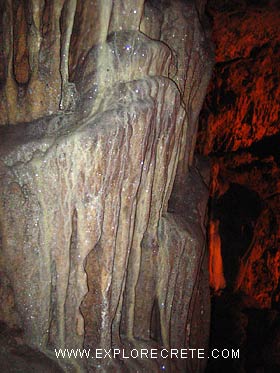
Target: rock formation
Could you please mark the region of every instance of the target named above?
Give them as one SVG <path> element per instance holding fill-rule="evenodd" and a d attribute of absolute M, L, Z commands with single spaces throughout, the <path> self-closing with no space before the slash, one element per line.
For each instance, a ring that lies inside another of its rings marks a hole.
<path fill-rule="evenodd" d="M 209 10 L 213 18 L 213 37 L 216 47 L 216 64 L 201 118 L 201 128 L 198 144 L 201 152 L 205 154 L 232 151 L 249 147 L 255 142 L 259 141 L 265 136 L 271 136 L 279 132 L 279 108 L 280 104 L 279 73 L 280 54 L 279 49 L 279 26 L 280 20 L 279 1 L 265 0 L 256 2 L 248 0 L 231 0 L 224 2 L 209 0 Z"/>
<path fill-rule="evenodd" d="M 208 366 L 207 373 L 230 370 L 236 372 L 271 371 L 279 371 L 280 367 L 279 349 L 280 301 L 279 203 L 280 189 L 279 179 L 280 109 L 279 93 L 280 31 L 280 14 L 279 1 L 269 0 L 239 0 L 215 1 L 209 0 L 207 8 L 213 22 L 213 37 L 216 47 L 216 62 L 212 79 L 201 114 L 197 148 L 201 154 L 210 156 L 211 164 L 210 206 L 211 214 L 208 232 L 209 236 L 209 262 L 210 284 L 212 288 L 212 347 L 220 348 L 239 348 L 243 356 L 239 361 L 211 361 Z"/>
<path fill-rule="evenodd" d="M 206 360 L 99 359 L 55 359 L 54 349 L 113 348 L 129 351 L 135 348 L 207 348 L 210 311 L 204 227 L 209 173 L 203 160 L 194 158 L 194 152 L 198 119 L 212 67 L 212 50 L 204 17 L 204 1 L 88 1 L 65 0 L 55 1 L 30 0 L 24 2 L 9 0 L 1 3 L 0 41 L 3 47 L 0 76 L 1 85 L 0 116 L 1 128 L 0 169 L 1 297 L 0 318 L 8 327 L 22 329 L 20 342 L 58 362 L 64 371 L 156 371 L 160 370 L 197 372 L 203 371 Z"/>
<path fill-rule="evenodd" d="M 219 226 L 220 235 L 224 228 L 232 235 L 224 245 L 225 255 L 232 243 L 245 238 L 238 253 L 238 243 L 234 250 L 241 263 L 235 265 L 240 267 L 230 280 L 235 290 L 242 288 L 259 300 L 260 305 L 270 305 L 275 292 L 279 292 L 277 263 L 279 254 L 277 249 L 278 235 L 277 231 L 279 196 L 279 119 L 280 105 L 278 92 L 279 86 L 279 31 L 280 11 L 278 2 L 266 1 L 252 5 L 250 1 L 230 2 L 223 8 L 222 3 L 210 1 L 208 5 L 213 18 L 213 35 L 216 46 L 216 63 L 212 80 L 201 115 L 198 148 L 202 154 L 211 156 L 212 162 L 211 180 L 212 212 L 213 221 L 210 227 L 223 217 L 223 226 Z M 272 251 L 262 269 L 256 270 L 256 265 L 260 265 L 261 256 L 268 255 L 269 247 Z M 260 273 L 268 271 L 270 280 L 262 280 Z M 229 228 L 224 227 L 226 218 L 222 211 L 230 216 Z M 213 251 L 216 250 L 214 235 L 210 232 L 210 238 L 213 242 Z M 218 281 L 213 278 L 209 281 L 214 284 Z M 259 285 L 260 281 L 266 281 L 266 285 Z M 238 212 L 238 204 L 244 211 Z M 266 238 L 260 236 L 262 231 Z M 209 274 L 215 276 L 211 270 Z M 264 299 L 264 292 L 268 298 Z"/>

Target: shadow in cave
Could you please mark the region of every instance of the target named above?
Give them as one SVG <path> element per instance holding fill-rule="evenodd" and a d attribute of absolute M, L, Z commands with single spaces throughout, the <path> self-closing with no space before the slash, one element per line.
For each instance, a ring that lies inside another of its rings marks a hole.
<path fill-rule="evenodd" d="M 219 198 L 213 200 L 212 209 L 212 218 L 219 221 L 219 233 L 221 240 L 221 251 L 223 260 L 224 274 L 228 289 L 232 290 L 234 286 L 240 264 L 241 259 L 248 249 L 253 237 L 254 227 L 262 208 L 262 203 L 257 193 L 241 185 L 233 183 L 229 187 L 228 191 Z"/>
<path fill-rule="evenodd" d="M 239 291 L 234 291 L 235 284 L 239 271 L 241 259 L 248 250 L 253 239 L 255 224 L 263 208 L 262 202 L 257 193 L 241 185 L 233 183 L 224 195 L 212 199 L 212 219 L 219 221 L 219 233 L 221 240 L 221 250 L 224 273 L 227 285 L 223 292 L 213 293 L 211 301 L 212 311 L 210 341 L 210 349 L 217 349 L 218 358 L 210 358 L 208 364 L 206 373 L 231 372 L 237 373 L 246 372 L 279 372 L 279 366 L 273 363 L 269 363 L 267 346 L 269 346 L 273 328 L 279 321 L 278 313 L 271 310 L 261 310 L 253 299 Z M 222 350 L 226 350 L 225 356 L 229 353 L 229 358 L 221 358 Z M 239 349 L 239 358 L 234 357 Z"/>

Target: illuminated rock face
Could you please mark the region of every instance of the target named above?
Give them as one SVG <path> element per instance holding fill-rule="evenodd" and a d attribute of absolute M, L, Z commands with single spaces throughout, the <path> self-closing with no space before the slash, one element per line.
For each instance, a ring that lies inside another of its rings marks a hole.
<path fill-rule="evenodd" d="M 43 7 L 42 2 L 32 1 L 29 9 L 13 8 L 10 2 L 1 5 L 8 17 L 3 27 L 5 42 L 4 64 L 8 75 L 2 71 L 3 88 L 0 162 L 1 184 L 0 224 L 1 230 L 1 320 L 8 325 L 22 327 L 24 343 L 51 356 L 56 348 L 117 348 L 121 349 L 207 347 L 209 322 L 209 300 L 204 221 L 207 202 L 207 167 L 193 157 L 198 117 L 211 71 L 212 55 L 207 36 L 201 26 L 203 3 L 173 1 L 167 2 L 82 2 L 72 0 Z M 138 370 L 157 371 L 161 366 L 172 371 L 184 370 L 196 372 L 204 370 L 205 360 L 160 361 L 138 359 L 120 360 L 59 361 L 66 371 L 94 371 L 100 366 L 106 371 Z M 12 66 L 11 29 L 12 12 L 16 12 L 24 41 L 14 51 L 15 70 Z"/>
<path fill-rule="evenodd" d="M 216 189 L 213 198 L 213 216 L 223 222 L 223 226 L 219 230 L 224 247 L 224 267 L 226 276 L 229 280 L 229 286 L 235 292 L 241 292 L 246 294 L 254 300 L 257 307 L 270 308 L 279 303 L 279 266 L 280 254 L 278 249 L 279 243 L 279 196 L 280 188 L 279 181 L 280 171 L 277 163 L 272 156 L 264 158 L 251 152 L 244 152 L 234 156 L 231 154 L 216 160 L 215 167 L 219 167 L 215 179 Z"/>
<path fill-rule="evenodd" d="M 279 114 L 280 110 L 279 91 L 279 76 L 280 14 L 279 1 L 271 0 L 209 0 L 207 6 L 213 22 L 213 37 L 216 47 L 216 63 L 213 76 L 202 111 L 197 147 L 201 153 L 211 157 L 210 220 L 208 229 L 209 245 L 209 271 L 212 290 L 211 348 L 222 348 L 229 346 L 237 346 L 244 356 L 237 362 L 214 359 L 209 361 L 207 372 L 230 371 L 238 372 L 269 371 L 280 371 L 279 352 L 279 288 L 279 222 L 279 171 L 279 149 L 280 139 Z"/>
<path fill-rule="evenodd" d="M 279 70 L 280 58 L 279 48 L 280 44 L 279 28 L 280 20 L 279 2 L 264 1 L 264 6 L 259 2 L 252 2 L 251 6 L 249 1 L 232 1 L 232 8 L 219 6 L 219 2 L 210 1 L 209 9 L 213 17 L 213 37 L 216 47 L 216 63 L 213 76 L 202 112 L 201 121 L 201 129 L 198 143 L 201 151 L 205 154 L 232 151 L 249 147 L 255 142 L 260 140 L 265 136 L 270 136 L 279 132 L 280 110 L 280 90 L 279 86 L 280 76 Z"/>
<path fill-rule="evenodd" d="M 256 306 L 268 308 L 279 301 L 279 272 L 277 268 L 279 261 L 279 254 L 276 248 L 279 244 L 279 221 L 278 212 L 279 200 L 279 115 L 280 111 L 279 92 L 279 29 L 280 11 L 278 1 L 234 1 L 222 2 L 209 0 L 208 9 L 213 18 L 213 36 L 216 46 L 216 63 L 213 76 L 201 114 L 198 148 L 202 154 L 212 156 L 212 179 L 211 183 L 212 215 L 209 227 L 210 275 L 210 284 L 217 293 L 225 287 L 235 292 L 242 292 L 253 298 Z"/>

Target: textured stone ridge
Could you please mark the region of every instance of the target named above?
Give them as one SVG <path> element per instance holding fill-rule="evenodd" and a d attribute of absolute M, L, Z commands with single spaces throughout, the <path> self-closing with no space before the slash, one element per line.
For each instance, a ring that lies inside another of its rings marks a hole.
<path fill-rule="evenodd" d="M 196 135 L 197 119 L 211 71 L 212 53 L 199 19 L 203 11 L 203 3 L 183 2 L 132 2 L 115 1 L 109 6 L 97 1 L 89 12 L 98 11 L 100 23 L 92 38 L 76 29 L 80 18 L 82 31 L 90 21 L 81 2 L 77 2 L 77 12 L 73 21 L 74 1 L 69 1 L 64 11 L 69 17 L 61 48 L 70 55 L 70 75 L 79 99 L 75 102 L 76 110 L 38 119 L 38 112 L 34 112 L 33 122 L 1 127 L 0 184 L 1 269 L 2 279 L 0 317 L 8 326 L 23 329 L 23 342 L 53 358 L 55 348 L 116 348 L 128 350 L 135 348 L 206 348 L 208 343 L 209 301 L 204 221 L 207 202 L 207 168 L 201 160 L 193 161 L 194 141 Z M 197 372 L 203 371 L 205 360 L 184 361 L 132 359 L 64 361 L 59 361 L 65 371 L 156 371 L 160 370 Z M 87 50 L 80 51 L 74 56 L 67 48 L 71 23 L 74 28 L 71 45 L 75 50 L 81 43 Z M 68 96 L 68 73 L 63 72 L 61 104 Z M 24 112 L 16 108 L 11 118 L 23 120 Z M 128 18 L 121 17 L 123 12 L 132 16 Z M 46 115 L 46 111 L 40 107 L 40 113 Z"/>

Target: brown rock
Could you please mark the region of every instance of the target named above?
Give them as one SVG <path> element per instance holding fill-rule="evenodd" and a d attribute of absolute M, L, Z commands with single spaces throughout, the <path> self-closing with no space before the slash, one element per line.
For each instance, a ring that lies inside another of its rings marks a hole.
<path fill-rule="evenodd" d="M 128 352 L 135 348 L 206 348 L 208 343 L 209 301 L 204 221 L 207 201 L 206 170 L 198 171 L 199 166 L 192 163 L 198 115 L 212 67 L 211 48 L 203 31 L 195 4 L 176 1 L 162 6 L 162 17 L 158 17 L 160 28 L 147 18 L 141 23 L 144 1 L 132 2 L 98 2 L 88 8 L 90 14 L 97 10 L 99 23 L 95 24 L 86 12 L 86 4 L 69 0 L 41 6 L 28 10 L 33 14 L 30 52 L 32 56 L 30 86 L 33 90 L 32 97 L 24 94 L 22 107 L 17 106 L 17 84 L 11 75 L 6 81 L 3 92 L 11 91 L 11 110 L 4 111 L 3 123 L 18 126 L 1 126 L 1 181 L 0 220 L 2 242 L 1 249 L 1 270 L 9 279 L 6 288 L 11 288 L 15 306 L 9 305 L 10 314 L 4 310 L 0 314 L 9 326 L 16 322 L 23 331 L 23 343 L 54 358 L 54 348 L 124 349 Z M 157 371 L 161 369 L 197 371 L 203 371 L 205 361 L 134 359 L 127 360 L 120 358 L 114 360 L 72 359 L 68 365 L 60 358 L 60 363 L 65 371 L 95 371 L 101 367 L 104 371 Z M 184 202 L 184 211 L 178 207 L 185 193 L 193 195 Z M 149 1 L 143 15 L 147 14 L 155 4 Z M 142 26 L 150 35 L 139 32 L 140 22 Z M 172 213 L 168 210 L 169 200 L 173 203 Z M 148 37 L 157 34 L 161 29 L 156 41 Z M 89 32 L 83 32 L 92 26 L 94 36 Z M 48 117 L 50 110 L 57 114 Z M 12 13 L 9 1 L 6 7 Z M 72 26 L 74 35 L 70 44 Z M 72 109 L 58 113 L 59 109 Z M 68 73 L 68 56 L 71 65 Z M 122 17 L 123 12 L 130 17 Z"/>

